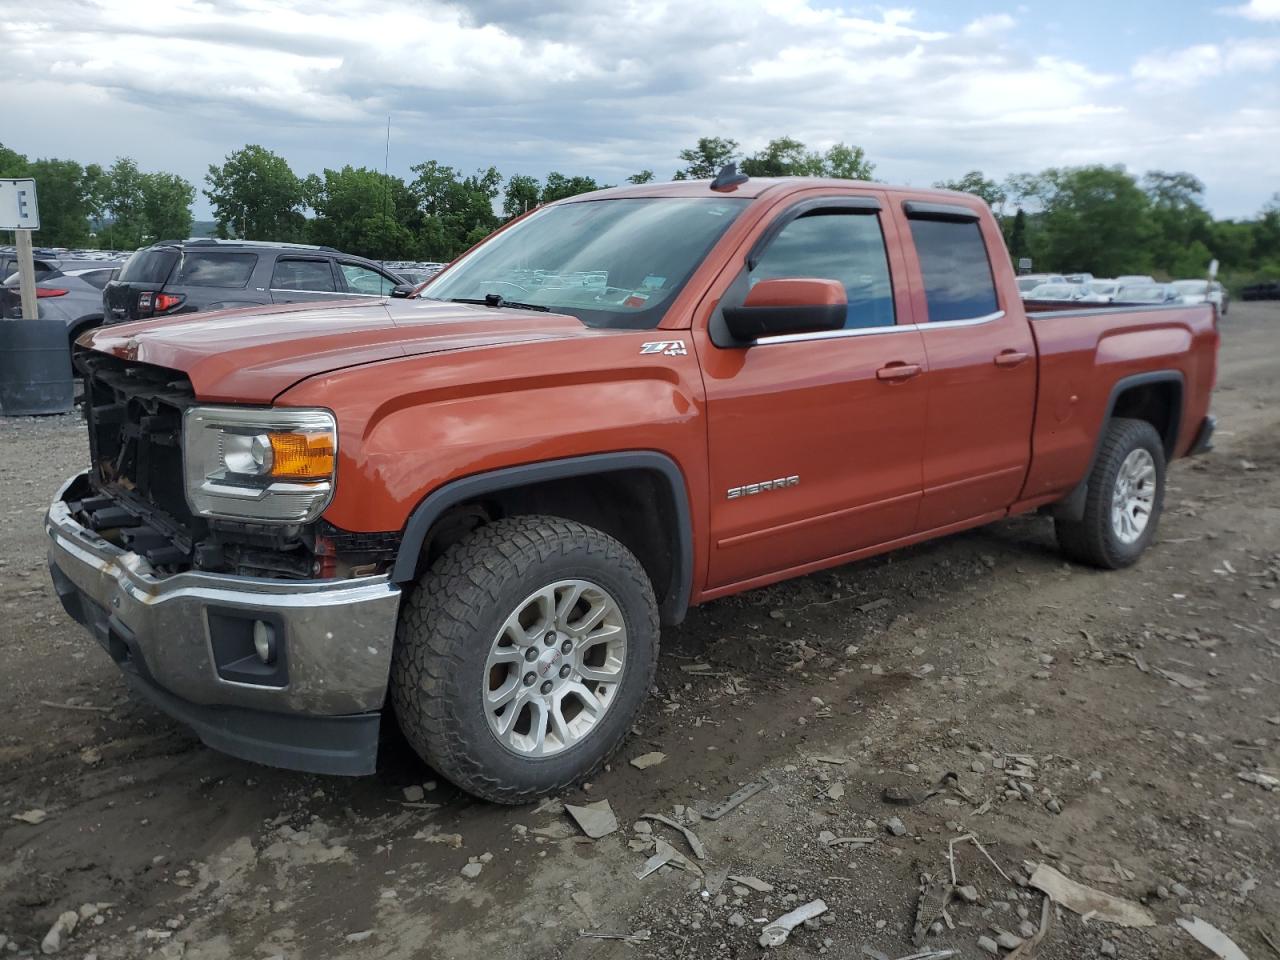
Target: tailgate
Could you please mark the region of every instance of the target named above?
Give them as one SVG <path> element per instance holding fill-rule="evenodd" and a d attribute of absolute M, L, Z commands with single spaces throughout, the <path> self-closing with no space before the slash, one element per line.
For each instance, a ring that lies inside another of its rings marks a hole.
<path fill-rule="evenodd" d="M 179 257 L 177 250 L 170 248 L 153 248 L 137 251 L 123 267 L 118 278 L 107 283 L 103 290 L 103 309 L 104 323 L 117 323 L 149 317 L 153 314 L 150 306 L 151 296 L 162 289 Z"/>

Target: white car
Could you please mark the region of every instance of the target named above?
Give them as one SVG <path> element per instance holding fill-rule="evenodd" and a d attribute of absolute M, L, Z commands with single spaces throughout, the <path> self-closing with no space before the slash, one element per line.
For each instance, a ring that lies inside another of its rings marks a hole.
<path fill-rule="evenodd" d="M 1017 285 L 1022 299 L 1027 299 L 1032 291 L 1038 286 L 1050 283 L 1066 283 L 1065 277 L 1059 274 L 1026 274 L 1017 277 Z"/>
<path fill-rule="evenodd" d="M 1156 283 L 1153 277 L 1146 275 L 1123 275 L 1116 278 L 1116 281 L 1124 285 L 1149 284 Z"/>
<path fill-rule="evenodd" d="M 1081 285 L 1062 282 L 1060 283 L 1042 283 L 1024 295 L 1024 299 L 1043 301 L 1077 301 L 1082 299 L 1085 288 Z"/>
<path fill-rule="evenodd" d="M 1179 297 L 1170 284 L 1151 282 L 1152 283 L 1136 282 L 1132 283 L 1123 283 L 1116 295 L 1115 300 L 1119 302 L 1141 304 L 1170 304 L 1179 302 Z"/>
<path fill-rule="evenodd" d="M 1086 292 L 1081 298 L 1082 302 L 1101 303 L 1108 303 L 1115 299 L 1121 285 L 1119 281 L 1108 279 L 1094 279 L 1084 284 Z"/>
<path fill-rule="evenodd" d="M 1183 304 L 1190 304 L 1209 303 L 1213 304 L 1221 315 L 1226 315 L 1229 305 L 1229 296 L 1220 282 L 1202 280 L 1182 280 L 1174 281 L 1171 285 Z"/>

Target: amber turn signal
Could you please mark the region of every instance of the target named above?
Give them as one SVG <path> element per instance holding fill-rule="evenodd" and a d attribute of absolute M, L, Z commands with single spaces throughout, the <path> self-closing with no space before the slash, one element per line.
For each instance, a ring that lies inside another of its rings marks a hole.
<path fill-rule="evenodd" d="M 334 436 L 329 433 L 279 433 L 273 432 L 268 434 L 272 451 L 271 477 L 286 479 L 327 479 L 333 475 L 335 467 L 335 449 Z"/>

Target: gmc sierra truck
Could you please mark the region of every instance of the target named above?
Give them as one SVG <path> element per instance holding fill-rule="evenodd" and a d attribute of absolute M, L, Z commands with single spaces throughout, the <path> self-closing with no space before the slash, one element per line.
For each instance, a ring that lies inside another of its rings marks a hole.
<path fill-rule="evenodd" d="M 1209 448 L 1218 333 L 1212 305 L 1025 311 L 996 219 L 971 195 L 832 180 L 747 178 L 727 171 L 715 180 L 625 187 L 574 197 L 530 212 L 481 243 L 410 297 L 279 305 L 109 326 L 81 337 L 75 362 L 85 381 L 90 465 L 58 492 L 47 515 L 52 579 L 67 612 L 103 644 L 132 687 L 216 748 L 249 761 L 350 776 L 374 771 L 381 724 L 395 722 L 424 760 L 461 788 L 499 803 L 525 802 L 592 775 L 620 746 L 653 680 L 661 626 L 679 623 L 689 606 L 1030 511 L 1051 512 L 1066 556 L 1104 569 L 1131 565 L 1155 537 L 1169 462 Z"/>

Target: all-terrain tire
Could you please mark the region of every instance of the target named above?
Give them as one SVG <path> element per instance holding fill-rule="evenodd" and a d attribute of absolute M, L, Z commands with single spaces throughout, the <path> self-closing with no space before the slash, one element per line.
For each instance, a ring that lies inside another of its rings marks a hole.
<path fill-rule="evenodd" d="M 581 523 L 550 516 L 520 516 L 481 526 L 442 554 L 402 602 L 390 679 L 391 701 L 404 735 L 419 755 L 443 776 L 470 794 L 503 804 L 525 803 L 559 791 L 594 774 L 619 749 L 653 681 L 657 663 L 660 630 L 657 605 L 648 575 L 633 554 L 616 539 Z M 501 743 L 490 727 L 483 699 L 488 682 L 486 660 L 506 619 L 534 592 L 558 581 L 577 578 L 597 583 L 615 600 L 626 628 L 626 656 L 608 708 L 582 740 L 563 752 L 545 757 L 518 756 Z"/>
<path fill-rule="evenodd" d="M 1155 536 L 1163 506 L 1166 467 L 1163 443 L 1155 428 L 1147 421 L 1115 417 L 1107 425 L 1097 459 L 1088 479 L 1088 489 L 1082 519 L 1055 518 L 1057 540 L 1063 553 L 1072 560 L 1104 569 L 1118 569 L 1134 564 Z M 1126 543 L 1113 524 L 1112 511 L 1122 466 L 1135 450 L 1144 450 L 1150 455 L 1154 470 L 1154 494 L 1146 525 L 1136 539 Z"/>

